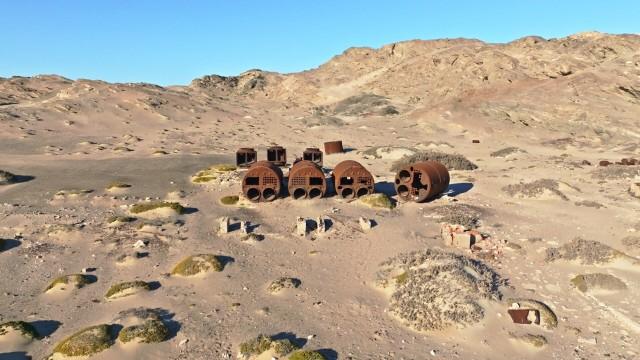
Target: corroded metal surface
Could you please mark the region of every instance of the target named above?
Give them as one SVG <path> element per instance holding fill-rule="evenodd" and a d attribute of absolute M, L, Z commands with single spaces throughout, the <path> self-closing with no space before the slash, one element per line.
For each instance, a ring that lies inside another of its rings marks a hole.
<path fill-rule="evenodd" d="M 342 141 L 332 141 L 330 142 L 325 142 L 324 144 L 325 152 L 327 155 L 336 153 L 340 153 L 344 152 Z"/>
<path fill-rule="evenodd" d="M 252 148 L 239 148 L 236 153 L 236 165 L 239 167 L 248 167 L 257 161 L 257 152 Z"/>
<path fill-rule="evenodd" d="M 344 198 L 352 198 L 359 197 L 374 193 L 374 179 L 370 172 L 359 163 L 351 160 L 347 160 L 337 164 L 332 173 L 332 176 L 336 194 Z"/>
<path fill-rule="evenodd" d="M 310 161 L 318 165 L 318 166 L 322 166 L 323 164 L 323 152 L 321 151 L 317 148 L 308 148 L 303 152 L 303 156 L 302 159 L 305 160 Z"/>
<path fill-rule="evenodd" d="M 318 165 L 310 161 L 303 160 L 295 163 L 290 169 L 288 179 L 288 189 L 290 194 L 294 199 L 313 198 L 320 198 L 324 196 L 327 188 L 326 179 L 322 170 Z"/>
<path fill-rule="evenodd" d="M 286 149 L 281 146 L 272 146 L 267 149 L 267 161 L 277 166 L 282 166 L 286 165 L 287 159 L 286 153 Z"/>
<path fill-rule="evenodd" d="M 244 176 L 242 182 L 242 190 L 245 197 L 253 202 L 263 202 L 272 201 L 280 196 L 282 187 L 283 174 L 280 168 L 267 161 L 260 161 L 252 164 Z"/>
<path fill-rule="evenodd" d="M 403 201 L 410 201 L 423 202 L 432 199 L 447 190 L 450 180 L 449 172 L 445 166 L 438 162 L 434 161 L 425 161 L 404 166 L 397 174 L 395 180 L 395 188 L 398 195 Z"/>

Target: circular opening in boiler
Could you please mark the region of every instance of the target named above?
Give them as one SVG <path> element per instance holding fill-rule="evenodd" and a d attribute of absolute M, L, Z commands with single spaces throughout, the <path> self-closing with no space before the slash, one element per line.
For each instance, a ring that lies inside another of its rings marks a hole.
<path fill-rule="evenodd" d="M 310 190 L 309 194 L 309 198 L 317 198 L 322 196 L 322 192 L 321 190 L 317 188 L 314 188 Z"/>
<path fill-rule="evenodd" d="M 258 201 L 260 198 L 260 192 L 258 189 L 254 188 L 250 188 L 247 192 L 246 195 L 249 200 L 254 201 Z"/>
<path fill-rule="evenodd" d="M 408 197 L 409 195 L 409 189 L 408 187 L 404 185 L 400 185 L 399 187 L 398 185 L 397 191 L 398 195 L 402 197 Z"/>
<path fill-rule="evenodd" d="M 354 192 L 352 188 L 344 188 L 341 192 L 341 196 L 344 198 L 352 197 Z"/>
<path fill-rule="evenodd" d="M 265 190 L 264 188 L 262 195 L 265 200 L 270 201 L 274 200 L 276 198 L 276 194 L 274 189 L 270 188 L 266 188 Z"/>
<path fill-rule="evenodd" d="M 306 191 L 302 188 L 296 188 L 293 192 L 293 197 L 294 199 L 298 199 L 306 197 Z"/>
<path fill-rule="evenodd" d="M 401 181 L 405 182 L 409 181 L 411 177 L 411 173 L 409 171 L 405 170 L 401 170 L 398 175 L 398 176 Z"/>
<path fill-rule="evenodd" d="M 367 188 L 360 188 L 359 190 L 358 188 L 356 195 L 357 197 L 361 197 L 369 194 L 369 189 Z"/>

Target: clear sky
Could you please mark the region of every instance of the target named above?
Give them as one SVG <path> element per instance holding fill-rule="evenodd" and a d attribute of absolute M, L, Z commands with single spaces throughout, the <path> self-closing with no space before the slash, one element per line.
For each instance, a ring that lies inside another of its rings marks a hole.
<path fill-rule="evenodd" d="M 515 0 L 503 1 L 461 0 L 455 1 L 349 0 L 209 0 L 101 0 L 0 0 L 0 76 L 47 74 L 57 74 L 72 78 L 100 79 L 115 82 L 149 82 L 163 85 L 186 84 L 192 79 L 207 74 L 233 75 L 252 68 L 284 72 L 294 72 L 316 67 L 351 46 L 379 46 L 400 40 L 466 37 L 492 42 L 505 42 L 527 35 L 539 35 L 547 38 L 594 30 L 613 33 L 640 33 L 640 0 Z"/>

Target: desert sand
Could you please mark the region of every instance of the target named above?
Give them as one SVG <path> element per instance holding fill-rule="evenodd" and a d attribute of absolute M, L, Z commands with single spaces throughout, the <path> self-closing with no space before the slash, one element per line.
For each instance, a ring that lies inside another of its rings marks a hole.
<path fill-rule="evenodd" d="M 527 37 L 503 45 L 465 39 L 401 42 L 379 48 L 351 48 L 315 69 L 286 75 L 252 69 L 236 77 L 204 76 L 185 86 L 162 87 L 150 84 L 116 84 L 93 80 L 70 80 L 56 75 L 0 78 L 0 171 L 0 213 L 0 359 L 78 358 L 68 354 L 86 352 L 93 359 L 230 359 L 238 357 L 248 359 L 316 359 L 313 355 L 278 355 L 275 349 L 286 341 L 330 359 L 634 359 L 640 357 L 640 195 L 640 165 L 598 166 L 601 160 L 640 159 L 640 36 L 585 33 L 558 39 Z M 257 205 L 244 199 L 226 206 L 219 199 L 240 193 L 243 170 L 211 171 L 204 181 L 195 181 L 199 172 L 220 164 L 234 164 L 236 148 L 250 146 L 264 159 L 265 148 L 276 143 L 287 148 L 289 159 L 331 140 L 342 140 L 347 152 L 324 157 L 325 172 L 346 158 L 361 162 L 375 177 L 377 191 L 390 196 L 394 208 L 373 208 L 332 195 L 313 200 L 293 200 L 290 196 Z M 393 189 L 394 163 L 427 151 L 461 157 L 446 160 L 452 183 L 444 195 L 425 204 L 399 202 Z M 442 222 L 465 225 L 481 234 L 482 251 L 448 246 L 441 237 Z M 295 235 L 296 217 L 319 218 L 329 219 L 327 232 Z M 540 324 L 515 324 L 506 310 L 517 307 L 539 311 Z M 252 354 L 250 341 L 263 334 L 267 350 Z M 219 233 L 219 217 L 231 217 L 231 232 Z M 362 229 L 359 217 L 374 220 L 372 229 Z M 240 221 L 248 221 L 250 236 L 237 229 Z M 81 343 L 68 337 L 88 328 Z M 174 205 L 147 211 L 149 204 Z"/>

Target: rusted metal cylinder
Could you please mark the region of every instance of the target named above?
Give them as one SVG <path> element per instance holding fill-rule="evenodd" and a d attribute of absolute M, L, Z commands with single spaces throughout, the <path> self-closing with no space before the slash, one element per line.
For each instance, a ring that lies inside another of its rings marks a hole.
<path fill-rule="evenodd" d="M 307 148 L 303 153 L 303 160 L 305 160 L 313 162 L 319 166 L 323 166 L 323 152 L 321 151 L 317 148 Z"/>
<path fill-rule="evenodd" d="M 282 166 L 286 165 L 287 158 L 286 155 L 286 149 L 281 146 L 272 146 L 268 148 L 267 149 L 267 161 L 268 161 L 277 166 Z"/>
<path fill-rule="evenodd" d="M 332 173 L 332 176 L 336 194 L 344 198 L 352 198 L 359 197 L 374 193 L 374 179 L 370 172 L 363 167 L 360 163 L 352 160 L 347 160 L 337 164 Z"/>
<path fill-rule="evenodd" d="M 342 141 L 332 141 L 330 142 L 325 142 L 324 144 L 325 152 L 327 155 L 336 153 L 340 153 L 344 152 Z"/>
<path fill-rule="evenodd" d="M 258 161 L 251 166 L 243 177 L 242 186 L 243 195 L 252 202 L 266 202 L 275 200 L 281 194 L 283 174 L 281 169 L 268 161 Z"/>
<path fill-rule="evenodd" d="M 326 179 L 322 170 L 318 165 L 310 161 L 301 160 L 293 164 L 289 172 L 288 181 L 288 189 L 290 194 L 294 199 L 315 198 L 320 198 L 324 196 L 327 188 Z"/>
<path fill-rule="evenodd" d="M 446 167 L 441 163 L 434 161 L 424 161 L 404 166 L 397 174 L 395 178 L 395 188 L 398 195 L 403 201 L 410 201 L 423 202 L 432 199 L 447 190 L 450 180 L 450 176 Z"/>
<path fill-rule="evenodd" d="M 239 167 L 248 167 L 257 161 L 257 152 L 252 148 L 239 148 L 236 153 L 236 165 Z"/>

